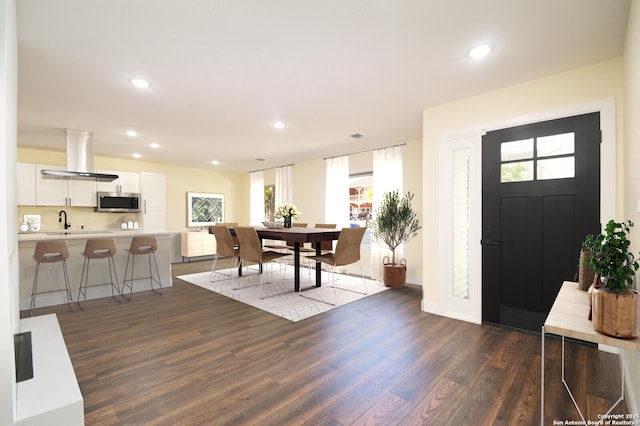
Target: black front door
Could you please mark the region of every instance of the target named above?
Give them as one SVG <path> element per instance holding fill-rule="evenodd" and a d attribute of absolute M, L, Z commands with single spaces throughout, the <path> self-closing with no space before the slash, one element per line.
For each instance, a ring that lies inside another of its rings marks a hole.
<path fill-rule="evenodd" d="M 483 167 L 482 202 L 482 251 L 483 321 L 534 331 L 540 330 L 563 282 L 573 278 L 577 267 L 580 245 L 586 235 L 600 232 L 600 125 L 599 112 L 489 132 L 483 138 L 482 159 Z"/>

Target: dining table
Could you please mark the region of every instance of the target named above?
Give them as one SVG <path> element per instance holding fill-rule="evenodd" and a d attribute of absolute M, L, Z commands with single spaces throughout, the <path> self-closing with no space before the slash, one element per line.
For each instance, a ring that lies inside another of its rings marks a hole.
<path fill-rule="evenodd" d="M 284 228 L 278 228 L 256 227 L 256 231 L 261 241 L 266 239 L 273 240 L 281 240 L 293 245 L 294 265 L 294 289 L 296 292 L 300 291 L 300 248 L 306 243 L 315 243 L 317 256 L 322 255 L 322 242 L 337 240 L 341 232 L 341 229 L 320 228 L 304 228 L 300 227 Z M 316 262 L 316 287 L 321 287 L 321 276 L 322 270 L 320 262 Z M 230 229 L 233 235 L 233 228 Z M 283 249 L 288 248 L 283 245 Z"/>

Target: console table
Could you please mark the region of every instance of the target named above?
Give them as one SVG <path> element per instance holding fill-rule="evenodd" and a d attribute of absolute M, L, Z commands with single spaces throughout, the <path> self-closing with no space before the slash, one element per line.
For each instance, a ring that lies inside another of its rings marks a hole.
<path fill-rule="evenodd" d="M 181 235 L 181 257 L 190 259 L 192 257 L 204 256 L 216 254 L 216 245 L 215 236 L 204 231 L 195 231 L 193 232 L 183 232 Z"/>
<path fill-rule="evenodd" d="M 615 338 L 600 333 L 595 330 L 592 323 L 588 318 L 590 307 L 587 292 L 580 290 L 576 282 L 564 282 L 547 318 L 542 328 L 541 385 L 541 424 L 544 424 L 544 363 L 545 355 L 544 351 L 545 333 L 549 333 L 561 336 L 562 340 L 562 381 L 574 404 L 582 420 L 586 425 L 586 420 L 576 402 L 564 376 L 564 349 L 565 337 L 577 339 L 598 344 L 602 344 L 618 348 L 640 351 L 640 338 L 628 339 Z M 611 407 L 605 415 L 609 414 L 618 403 L 624 399 L 624 351 L 620 353 L 621 373 L 621 393 L 619 398 Z"/>

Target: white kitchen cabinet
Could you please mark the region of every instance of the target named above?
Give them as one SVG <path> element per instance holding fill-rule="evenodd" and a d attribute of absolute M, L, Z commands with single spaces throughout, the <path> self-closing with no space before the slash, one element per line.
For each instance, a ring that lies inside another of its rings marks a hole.
<path fill-rule="evenodd" d="M 34 163 L 17 163 L 17 205 L 27 205 L 31 206 L 36 205 L 36 168 Z"/>
<path fill-rule="evenodd" d="M 166 229 L 166 178 L 164 174 L 145 172 L 140 172 L 140 189 L 143 201 L 142 206 L 143 227 L 147 231 L 160 231 Z"/>
<path fill-rule="evenodd" d="M 97 189 L 96 182 L 94 181 L 42 178 L 41 170 L 45 169 L 54 170 L 65 170 L 65 167 L 48 165 L 36 165 L 36 205 L 43 206 L 67 206 L 96 207 L 97 203 L 96 193 Z"/>
<path fill-rule="evenodd" d="M 111 182 L 97 182 L 97 191 L 104 192 L 136 193 L 140 193 L 140 179 L 138 173 L 130 172 L 100 170 L 99 173 L 113 174 L 118 175 L 118 179 Z"/>

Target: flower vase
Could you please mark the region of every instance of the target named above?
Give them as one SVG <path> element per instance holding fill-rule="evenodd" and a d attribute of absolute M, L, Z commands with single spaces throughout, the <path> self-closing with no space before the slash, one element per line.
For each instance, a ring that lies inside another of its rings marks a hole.
<path fill-rule="evenodd" d="M 284 216 L 284 228 L 291 228 L 292 226 L 292 217 L 290 216 Z"/>

